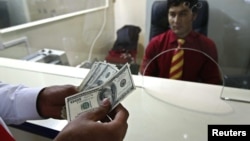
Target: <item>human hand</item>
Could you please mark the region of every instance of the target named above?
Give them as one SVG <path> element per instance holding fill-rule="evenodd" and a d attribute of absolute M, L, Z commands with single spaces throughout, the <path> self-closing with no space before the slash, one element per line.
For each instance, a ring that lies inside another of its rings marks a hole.
<path fill-rule="evenodd" d="M 111 105 L 108 99 L 104 99 L 102 105 L 92 111 L 83 113 L 77 117 L 77 118 L 67 124 L 64 128 L 57 136 L 54 141 L 108 141 L 121 141 L 124 139 L 127 129 L 128 126 L 127 121 L 129 114 L 127 110 L 120 104 L 113 110 L 108 114 L 111 107 Z M 109 117 L 110 121 L 108 122 L 106 117 L 107 113 Z M 104 121 L 104 118 L 106 122 L 101 122 L 99 121 Z"/>
<path fill-rule="evenodd" d="M 37 100 L 37 109 L 39 113 L 42 117 L 48 118 L 52 118 L 61 119 L 61 111 L 63 106 L 65 106 L 65 98 L 71 95 L 78 93 L 77 87 L 76 87 L 72 85 L 60 85 L 56 86 L 45 87 L 39 94 Z"/>

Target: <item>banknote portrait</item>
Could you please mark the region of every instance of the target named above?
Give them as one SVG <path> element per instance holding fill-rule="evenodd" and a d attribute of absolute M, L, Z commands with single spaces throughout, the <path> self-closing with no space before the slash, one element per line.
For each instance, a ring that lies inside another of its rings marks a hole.
<path fill-rule="evenodd" d="M 113 105 L 117 96 L 117 89 L 115 85 L 116 84 L 111 84 L 111 85 L 106 87 L 99 92 L 98 101 L 100 104 L 102 100 L 106 98 L 108 98 L 110 101 L 112 105 Z"/>

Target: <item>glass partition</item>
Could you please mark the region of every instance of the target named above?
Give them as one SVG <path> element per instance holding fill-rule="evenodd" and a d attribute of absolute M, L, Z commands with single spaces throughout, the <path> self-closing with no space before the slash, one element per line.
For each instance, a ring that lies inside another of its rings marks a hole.
<path fill-rule="evenodd" d="M 250 8 L 250 4 L 249 0 L 207 0 L 209 5 L 208 32 L 207 36 L 215 42 L 218 52 L 219 64 L 224 74 L 224 79 L 225 91 L 222 96 L 223 99 L 237 99 L 237 96 L 240 100 L 245 99 L 250 99 L 245 97 L 250 94 L 250 47 L 248 44 L 248 40 L 250 39 L 249 32 L 250 20 L 248 15 Z M 153 2 L 158 0 L 147 0 L 147 15 L 150 15 Z M 226 91 L 234 91 L 234 88 L 242 90 L 242 93 L 238 94 L 237 92 L 232 98 L 232 95 L 228 96 Z M 146 24 L 148 31 L 147 38 L 149 37 L 150 27 L 150 17 L 146 20 Z"/>
<path fill-rule="evenodd" d="M 209 31 L 209 35 L 216 43 L 218 47 L 219 51 L 220 63 L 224 70 L 228 80 L 226 83 L 226 85 L 232 86 L 237 84 L 237 87 L 240 87 L 250 89 L 249 85 L 250 55 L 250 50 L 248 42 L 250 38 L 248 35 L 250 23 L 249 24 L 250 20 L 248 14 L 250 5 L 249 1 L 245 0 L 231 0 L 227 1 L 223 0 L 221 1 L 209 0 L 210 6 L 210 10 Z M 244 82 L 244 76 L 248 81 Z"/>
<path fill-rule="evenodd" d="M 52 56 L 42 60 L 37 59 L 37 60 L 46 62 L 46 59 L 50 59 L 67 58 L 69 67 L 70 66 L 76 67 L 85 63 L 86 62 L 91 64 L 96 60 L 103 61 L 115 42 L 115 35 L 116 31 L 115 26 L 115 21 L 119 19 L 113 15 L 115 14 L 113 0 L 85 0 L 80 2 L 77 9 L 82 8 L 84 12 L 82 13 L 78 11 L 73 12 L 73 7 L 72 2 L 67 3 L 67 0 L 55 0 L 51 1 L 46 1 L 47 3 L 52 2 L 53 4 L 58 6 L 55 11 L 52 9 L 46 11 L 49 13 L 54 12 L 59 14 L 60 9 L 69 9 L 73 13 L 67 14 L 66 18 L 60 18 L 64 15 L 58 15 L 45 19 L 54 21 L 20 29 L 7 32 L 6 28 L 1 30 L 0 41 L 0 57 L 4 57 L 18 59 L 27 59 L 27 57 L 32 57 L 36 55 L 46 55 L 52 52 Z M 249 93 L 250 85 L 250 48 L 248 44 L 249 36 L 248 37 L 250 21 L 248 14 L 250 5 L 249 1 L 245 0 L 209 0 L 209 13 L 208 36 L 210 38 L 214 41 L 218 50 L 219 59 L 218 63 L 223 73 L 223 86 L 225 86 L 224 91 L 230 91 L 234 90 L 234 88 L 243 90 L 244 92 Z M 38 0 L 39 1 L 28 1 L 30 5 L 43 9 L 43 7 L 37 6 L 43 2 Z M 3 50 L 3 44 L 15 45 L 11 41 L 18 41 L 18 45 Z M 232 95 L 227 97 L 226 92 L 222 96 L 223 99 L 231 99 Z M 143 31 L 139 38 L 147 38 Z M 147 30 L 146 27 L 141 27 L 142 31 Z M 143 54 L 144 50 L 138 50 L 140 54 Z M 37 10 L 36 12 L 43 12 L 47 10 Z M 58 55 L 62 57 L 54 57 L 53 54 Z M 233 99 L 237 99 L 238 94 L 235 95 Z M 147 0 L 151 2 L 155 0 Z M 129 9 L 133 11 L 137 9 Z M 63 3 L 67 5 L 62 6 Z M 143 46 L 146 47 L 147 43 Z M 75 15 L 69 15 L 74 13 Z M 121 17 L 124 15 L 118 15 Z M 128 15 L 132 17 L 134 15 Z M 97 9 L 93 11 L 96 7 Z"/>
<path fill-rule="evenodd" d="M 224 92 L 224 75 L 222 70 L 220 66 L 214 59 L 204 52 L 200 50 L 189 48 L 182 47 L 184 54 L 192 54 L 191 62 L 200 60 L 202 66 L 195 65 L 197 69 L 193 69 L 193 72 L 190 72 L 186 69 L 194 67 L 194 64 L 190 63 L 184 59 L 184 63 L 182 76 L 182 80 L 177 80 L 166 78 L 157 78 L 162 81 L 159 83 L 153 83 L 157 79 L 154 75 L 161 73 L 160 66 L 164 66 L 167 67 L 171 60 L 165 58 L 173 55 L 176 49 L 170 49 L 162 52 L 158 54 L 152 59 L 148 63 L 145 67 L 143 72 L 141 76 L 142 78 L 142 85 L 144 92 L 161 101 L 172 105 L 193 111 L 200 112 L 218 114 L 226 113 L 232 110 L 225 102 L 221 101 L 221 97 Z M 204 90 L 211 92 L 205 95 L 204 94 Z M 180 81 L 188 81 L 193 83 L 183 83 Z M 221 107 L 220 109 L 216 109 L 219 104 Z M 168 73 L 167 68 L 164 72 Z M 202 83 L 205 83 L 209 85 L 203 85 Z M 196 89 L 191 89 L 195 86 Z M 153 86 L 157 85 L 158 87 Z"/>
<path fill-rule="evenodd" d="M 2 0 L 0 1 L 1 5 L 0 9 L 3 16 L 0 17 L 0 21 L 2 21 L 0 25 L 0 29 L 8 28 L 11 27 L 36 21 L 60 16 L 70 14 L 81 11 L 85 10 L 89 10 L 98 7 L 105 6 L 106 2 L 105 0 L 74 0 L 73 2 L 69 0 Z"/>
<path fill-rule="evenodd" d="M 249 0 L 208 0 L 210 6 L 209 23 L 209 29 L 208 27 L 209 34 L 208 36 L 213 40 L 214 40 L 217 46 L 219 55 L 219 63 L 222 68 L 224 73 L 225 82 L 225 86 L 224 92 L 222 96 L 224 99 L 246 101 L 250 102 L 250 49 L 249 42 L 250 36 L 248 35 L 250 28 L 250 19 L 247 13 L 250 13 L 250 4 Z M 242 93 L 236 93 L 233 95 L 228 95 L 227 91 L 234 91 L 234 88 L 242 90 Z"/>
<path fill-rule="evenodd" d="M 28 2 L 31 4 L 45 3 L 49 5 L 48 3 L 54 3 L 49 8 L 55 7 L 55 9 L 60 9 L 61 5 L 59 3 L 63 4 L 71 12 L 52 17 L 27 23 L 7 28 L 0 29 L 1 36 L 0 43 L 0 57 L 4 57 L 23 60 L 40 62 L 64 65 L 72 66 L 74 67 L 86 61 L 91 63 L 94 60 L 103 60 L 104 56 L 107 54 L 114 40 L 114 27 L 113 8 L 109 2 L 110 0 L 93 0 L 73 1 L 75 2 L 64 0 L 55 0 L 51 1 L 38 1 Z"/>

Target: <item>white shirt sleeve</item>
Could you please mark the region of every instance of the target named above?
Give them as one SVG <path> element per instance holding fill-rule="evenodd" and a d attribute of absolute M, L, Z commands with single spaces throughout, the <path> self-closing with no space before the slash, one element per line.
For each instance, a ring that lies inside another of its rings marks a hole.
<path fill-rule="evenodd" d="M 28 120 L 43 119 L 38 114 L 36 105 L 37 97 L 42 88 L 31 88 L 21 85 L 11 85 L 0 82 L 0 116 L 4 121 L 7 124 L 20 124 Z"/>

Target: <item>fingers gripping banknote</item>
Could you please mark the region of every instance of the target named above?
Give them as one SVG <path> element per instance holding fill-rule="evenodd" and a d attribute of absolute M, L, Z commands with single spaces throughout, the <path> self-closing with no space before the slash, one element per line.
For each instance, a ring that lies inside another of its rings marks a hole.
<path fill-rule="evenodd" d="M 126 96 L 134 90 L 135 90 L 135 86 L 132 77 L 128 64 L 125 65 L 119 70 L 113 66 L 106 63 L 99 63 L 101 64 L 97 64 L 93 65 L 94 68 L 95 69 L 89 72 L 91 75 L 87 75 L 86 78 L 81 84 L 79 88 L 80 92 L 65 99 L 66 105 L 66 110 L 68 122 L 74 119 L 79 115 L 84 112 L 91 110 L 100 106 L 102 100 L 106 98 L 108 98 L 110 101 L 112 105 L 112 109 L 111 110 L 115 108 Z M 101 71 L 101 72 L 97 71 L 98 67 L 100 67 Z M 91 76 L 94 75 L 98 75 L 98 77 L 94 76 Z"/>

